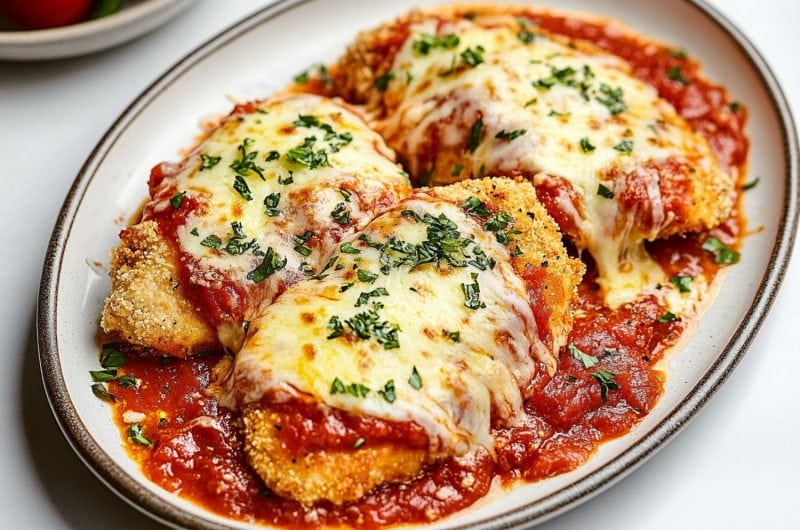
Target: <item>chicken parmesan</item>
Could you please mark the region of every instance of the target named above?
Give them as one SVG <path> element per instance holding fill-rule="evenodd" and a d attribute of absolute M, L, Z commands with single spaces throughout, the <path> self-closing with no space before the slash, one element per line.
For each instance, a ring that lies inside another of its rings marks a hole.
<path fill-rule="evenodd" d="M 562 343 L 563 328 L 538 330 L 539 322 L 549 327 L 549 320 L 537 319 L 535 303 L 544 303 L 544 289 L 568 294 L 567 301 L 555 310 L 568 309 L 583 267 L 567 256 L 554 225 L 546 216 L 537 222 L 538 237 L 524 237 L 506 207 L 515 205 L 522 218 L 544 214 L 539 204 L 525 205 L 516 197 L 525 196 L 525 185 L 490 181 L 477 188 L 488 191 L 500 185 L 507 200 L 488 204 L 477 194 L 454 203 L 423 193 L 414 194 L 343 242 L 316 278 L 293 285 L 258 318 L 252 321 L 247 339 L 235 362 L 232 390 L 237 405 L 244 410 L 245 448 L 254 468 L 274 491 L 309 504 L 322 499 L 338 503 L 357 499 L 382 482 L 413 478 L 427 463 L 447 456 L 465 457 L 479 451 L 493 453 L 492 425 L 516 425 L 523 420 L 523 392 L 539 369 L 554 374 L 557 362 L 553 342 Z M 354 429 L 359 439 L 337 439 L 327 448 L 325 438 L 297 447 L 281 427 L 284 415 L 299 414 L 291 404 L 319 405 L 315 417 L 325 417 L 329 410 L 343 411 L 350 417 L 364 417 L 389 427 Z M 546 255 L 562 273 L 550 275 L 545 283 L 527 284 L 517 269 L 533 273 L 542 267 L 541 255 Z M 412 436 L 391 436 L 398 423 Z M 439 197 L 464 195 L 437 189 Z M 346 480 L 325 470 L 345 470 Z M 560 322 L 569 317 L 563 314 L 553 320 Z M 373 462 L 365 469 L 364 458 Z"/>
<path fill-rule="evenodd" d="M 631 301 L 667 279 L 645 250 L 645 241 L 711 228 L 725 220 L 732 210 L 734 181 L 719 163 L 708 142 L 648 83 L 636 77 L 632 65 L 588 42 L 557 35 L 535 24 L 523 9 L 463 7 L 419 11 L 361 35 L 333 70 L 337 92 L 368 105 L 375 117 L 373 125 L 396 151 L 417 183 L 435 185 L 488 175 L 521 175 L 535 183 L 538 194 L 563 231 L 581 249 L 587 249 L 596 262 L 606 302 L 615 306 Z M 672 74 L 679 83 L 689 83 L 678 67 Z"/>
<path fill-rule="evenodd" d="M 251 318 L 260 304 L 268 303 L 287 286 L 315 272 L 332 245 L 367 223 L 379 211 L 396 203 L 409 189 L 405 174 L 394 162 L 392 153 L 377 134 L 370 130 L 357 112 L 342 103 L 312 95 L 297 95 L 240 105 L 179 165 L 161 164 L 150 174 L 150 199 L 141 222 L 123 231 L 111 265 L 112 291 L 105 304 L 102 323 L 105 331 L 128 342 L 174 355 L 196 353 L 220 343 L 234 352 L 240 346 L 244 323 Z"/>
<path fill-rule="evenodd" d="M 737 262 L 743 226 L 740 210 L 747 154 L 746 108 L 705 77 L 687 52 L 635 34 L 614 21 L 532 7 L 469 6 L 417 11 L 359 35 L 338 63 L 299 74 L 280 96 L 236 108 L 180 165 L 160 165 L 151 176 L 151 196 L 142 221 L 125 230 L 111 260 L 112 291 L 104 312 L 105 342 L 90 390 L 111 404 L 128 449 L 150 481 L 208 510 L 235 520 L 281 528 L 378 528 L 436 521 L 514 486 L 571 471 L 588 461 L 603 442 L 628 434 L 658 403 L 667 376 L 659 363 L 692 329 L 724 268 Z"/>

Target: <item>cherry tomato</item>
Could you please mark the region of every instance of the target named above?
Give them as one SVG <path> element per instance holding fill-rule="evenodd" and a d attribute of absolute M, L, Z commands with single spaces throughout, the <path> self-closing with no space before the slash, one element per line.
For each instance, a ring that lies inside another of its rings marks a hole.
<path fill-rule="evenodd" d="M 25 29 L 41 29 L 67 25 L 76 23 L 86 19 L 89 15 L 92 5 L 92 0 L 0 0 L 0 10 L 11 20 Z"/>

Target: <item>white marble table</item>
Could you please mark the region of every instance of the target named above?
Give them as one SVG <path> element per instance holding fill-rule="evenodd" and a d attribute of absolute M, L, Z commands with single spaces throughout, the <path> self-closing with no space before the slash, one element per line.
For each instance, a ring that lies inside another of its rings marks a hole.
<path fill-rule="evenodd" d="M 4 190 L 0 212 L 0 226 L 6 227 L 0 241 L 0 347 L 4 369 L 0 370 L 0 528 L 18 529 L 157 528 L 157 524 L 124 503 L 102 485 L 75 456 L 59 430 L 46 401 L 41 383 L 35 343 L 35 305 L 43 256 L 56 214 L 75 174 L 101 135 L 131 100 L 161 72 L 207 38 L 267 2 L 245 0 L 202 0 L 185 14 L 149 36 L 110 51 L 79 59 L 37 64 L 0 63 L 0 177 Z M 771 314 L 740 367 L 685 431 L 641 468 L 607 492 L 540 527 L 547 529 L 674 529 L 678 528 L 775 529 L 800 528 L 800 350 L 800 262 L 795 258 Z M 712 0 L 713 4 L 740 26 L 761 50 L 782 82 L 796 115 L 800 115 L 800 0 Z"/>

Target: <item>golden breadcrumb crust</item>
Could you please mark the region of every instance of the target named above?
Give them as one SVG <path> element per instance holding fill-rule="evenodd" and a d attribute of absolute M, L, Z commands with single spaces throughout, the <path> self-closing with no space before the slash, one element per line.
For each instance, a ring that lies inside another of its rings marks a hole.
<path fill-rule="evenodd" d="M 259 405 L 251 405 L 243 411 L 245 439 L 245 450 L 250 464 L 271 490 L 282 496 L 294 499 L 306 505 L 322 500 L 328 500 L 336 504 L 358 499 L 380 484 L 407 480 L 419 473 L 427 462 L 427 450 L 415 449 L 396 444 L 369 445 L 343 450 L 317 450 L 296 454 L 284 445 L 276 435 L 282 420 L 278 412 L 263 408 Z"/>
<path fill-rule="evenodd" d="M 177 277 L 177 264 L 178 258 L 174 249 L 161 235 L 154 221 L 144 221 L 123 231 L 120 236 L 120 244 L 113 252 L 110 266 L 111 292 L 105 302 L 101 323 L 103 330 L 111 336 L 134 345 L 151 348 L 163 353 L 181 357 L 209 349 L 217 345 L 216 337 L 211 328 L 199 317 L 199 313 L 182 293 Z"/>
<path fill-rule="evenodd" d="M 522 178 L 485 178 L 465 181 L 451 185 L 424 189 L 430 194 L 460 204 L 473 195 L 514 217 L 513 228 L 522 232 L 513 238 L 523 254 L 511 258 L 515 269 L 522 276 L 529 268 L 538 268 L 547 270 L 543 282 L 543 296 L 551 312 L 549 326 L 552 333 L 552 343 L 547 345 L 558 357 L 558 349 L 565 343 L 572 324 L 571 306 L 575 299 L 577 290 L 586 268 L 580 260 L 569 257 L 562 241 L 562 237 L 556 224 L 536 198 L 534 187 Z"/>

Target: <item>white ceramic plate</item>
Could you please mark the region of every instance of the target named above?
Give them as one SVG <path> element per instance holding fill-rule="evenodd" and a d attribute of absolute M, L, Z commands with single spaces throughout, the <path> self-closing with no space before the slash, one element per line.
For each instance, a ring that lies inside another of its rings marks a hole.
<path fill-rule="evenodd" d="M 124 499 L 163 522 L 185 527 L 212 528 L 247 526 L 207 512 L 149 483 L 126 454 L 106 404 L 92 396 L 87 372 L 97 366 L 96 330 L 103 300 L 109 290 L 105 265 L 117 239 L 120 220 L 128 219 L 146 195 L 148 168 L 163 160 L 174 160 L 199 131 L 201 117 L 227 112 L 233 99 L 261 97 L 280 87 L 310 64 L 335 58 L 360 28 L 369 28 L 416 5 L 435 3 L 423 0 L 288 0 L 278 2 L 220 34 L 176 65 L 132 103 L 92 153 L 68 195 L 52 237 L 41 286 L 38 329 L 41 363 L 49 399 L 67 438 L 89 467 Z M 752 141 L 749 174 L 762 176 L 759 186 L 747 193 L 745 208 L 750 224 L 763 230 L 745 239 L 740 264 L 730 269 L 723 288 L 688 342 L 669 359 L 670 376 L 658 407 L 630 434 L 603 446 L 588 464 L 572 472 L 518 488 L 432 526 L 439 528 L 516 528 L 544 520 L 583 501 L 617 481 L 664 445 L 708 400 L 740 360 L 762 322 L 783 276 L 797 223 L 798 157 L 796 133 L 780 88 L 756 50 L 732 24 L 703 3 L 686 0 L 665 0 L 645 3 L 634 0 L 607 1 L 599 14 L 621 18 L 639 32 L 684 47 L 700 60 L 708 76 L 728 87 L 736 100 L 744 101 L 751 111 L 747 130 Z M 562 0 L 552 7 L 599 11 L 593 0 Z"/>
<path fill-rule="evenodd" d="M 105 17 L 72 25 L 42 30 L 20 31 L 0 31 L 0 60 L 29 61 L 55 59 L 83 55 L 112 47 L 126 42 L 153 30 L 169 20 L 191 5 L 194 0 L 145 0 L 134 3 L 129 2 L 118 12 Z"/>

